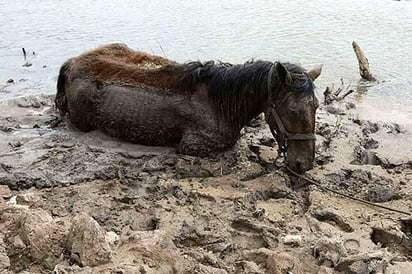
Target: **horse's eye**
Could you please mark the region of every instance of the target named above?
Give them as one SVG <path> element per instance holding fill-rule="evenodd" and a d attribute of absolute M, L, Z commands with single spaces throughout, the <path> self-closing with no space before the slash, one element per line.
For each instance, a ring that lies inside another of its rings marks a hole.
<path fill-rule="evenodd" d="M 298 116 L 298 110 L 296 109 L 289 109 L 288 111 L 288 115 L 291 116 Z"/>

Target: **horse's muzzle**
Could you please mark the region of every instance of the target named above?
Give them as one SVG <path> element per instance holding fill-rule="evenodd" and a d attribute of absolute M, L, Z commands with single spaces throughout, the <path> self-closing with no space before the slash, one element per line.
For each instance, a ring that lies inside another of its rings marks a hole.
<path fill-rule="evenodd" d="M 307 171 L 313 168 L 313 162 L 311 161 L 302 161 L 296 160 L 298 161 L 287 161 L 287 163 L 288 167 L 297 173 L 302 174 Z"/>
<path fill-rule="evenodd" d="M 287 150 L 286 161 L 289 168 L 298 173 L 301 174 L 313 168 L 314 164 L 315 148 L 315 140 L 308 140 L 306 141 L 297 141 L 293 142 L 288 145 Z"/>

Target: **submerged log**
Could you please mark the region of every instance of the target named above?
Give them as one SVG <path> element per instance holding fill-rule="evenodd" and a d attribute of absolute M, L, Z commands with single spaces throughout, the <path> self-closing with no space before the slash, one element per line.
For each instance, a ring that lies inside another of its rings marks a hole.
<path fill-rule="evenodd" d="M 373 81 L 377 79 L 372 75 L 372 74 L 369 67 L 369 63 L 368 60 L 364 54 L 364 53 L 358 44 L 354 41 L 353 40 L 352 45 L 353 49 L 355 53 L 359 63 L 360 76 L 364 79 L 369 81 Z"/>

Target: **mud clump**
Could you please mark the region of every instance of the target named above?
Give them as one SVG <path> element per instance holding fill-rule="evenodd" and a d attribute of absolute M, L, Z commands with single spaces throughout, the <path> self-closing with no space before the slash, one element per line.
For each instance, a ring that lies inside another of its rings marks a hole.
<path fill-rule="evenodd" d="M 66 247 L 68 252 L 70 252 L 70 258 L 80 266 L 96 266 L 110 262 L 112 256 L 110 246 L 106 238 L 105 232 L 96 221 L 86 214 L 82 214 L 75 217 L 72 221 L 72 225 L 69 232 Z"/>
<path fill-rule="evenodd" d="M 392 179 L 375 174 L 372 172 L 359 169 L 350 170 L 346 169 L 342 169 L 336 173 L 327 174 L 326 177 L 328 180 L 331 187 L 337 190 L 344 190 L 349 193 L 371 202 L 384 202 L 400 198 L 400 192 L 398 186 L 394 183 Z"/>

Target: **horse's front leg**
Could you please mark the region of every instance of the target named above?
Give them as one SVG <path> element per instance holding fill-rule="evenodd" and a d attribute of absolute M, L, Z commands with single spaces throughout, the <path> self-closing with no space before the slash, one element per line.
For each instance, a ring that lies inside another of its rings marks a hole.
<path fill-rule="evenodd" d="M 209 129 L 189 129 L 184 132 L 180 143 L 178 147 L 178 153 L 180 153 L 195 156 L 206 156 L 216 152 L 219 152 L 229 148 L 229 147 L 233 146 L 236 140 L 232 140 L 220 132 L 215 130 Z"/>

